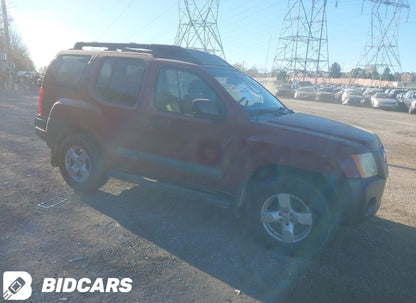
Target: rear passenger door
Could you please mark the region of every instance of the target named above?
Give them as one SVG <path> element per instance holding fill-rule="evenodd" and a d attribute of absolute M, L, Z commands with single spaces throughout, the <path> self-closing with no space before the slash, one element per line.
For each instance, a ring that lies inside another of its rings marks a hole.
<path fill-rule="evenodd" d="M 129 150 L 135 146 L 136 134 L 135 132 L 137 119 L 136 114 L 136 110 L 141 102 L 141 88 L 147 64 L 143 59 L 139 58 L 106 55 L 98 58 L 96 64 L 97 67 L 92 78 L 94 79 L 91 85 L 91 94 L 102 110 L 104 118 L 103 125 L 103 136 L 106 140 L 105 144 L 114 156 L 121 150 Z M 136 164 L 133 157 L 122 159 L 128 168 Z"/>

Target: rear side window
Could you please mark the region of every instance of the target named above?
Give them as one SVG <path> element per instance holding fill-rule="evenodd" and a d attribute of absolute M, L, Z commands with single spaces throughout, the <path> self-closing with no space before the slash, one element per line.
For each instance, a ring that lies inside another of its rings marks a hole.
<path fill-rule="evenodd" d="M 136 104 L 145 68 L 145 63 L 142 59 L 126 58 L 104 58 L 94 86 L 94 91 L 95 95 L 105 102 L 130 106 Z"/>
<path fill-rule="evenodd" d="M 57 85 L 67 87 L 80 87 L 82 77 L 86 69 L 91 57 L 83 55 L 62 55 L 57 58 L 56 62 L 49 79 Z"/>

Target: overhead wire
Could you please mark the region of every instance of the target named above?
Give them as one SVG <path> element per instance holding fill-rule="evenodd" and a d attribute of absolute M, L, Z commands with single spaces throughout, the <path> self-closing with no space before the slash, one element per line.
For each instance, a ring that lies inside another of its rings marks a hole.
<path fill-rule="evenodd" d="M 113 26 L 127 11 L 135 1 L 136 0 L 131 0 L 124 8 L 118 16 L 116 16 L 113 20 L 107 27 L 100 36 L 100 40 Z"/>

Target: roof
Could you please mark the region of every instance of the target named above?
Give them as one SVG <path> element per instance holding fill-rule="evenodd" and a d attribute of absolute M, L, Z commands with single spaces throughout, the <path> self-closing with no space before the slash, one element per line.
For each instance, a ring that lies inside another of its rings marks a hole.
<path fill-rule="evenodd" d="M 229 68 L 233 68 L 231 65 L 221 58 L 215 55 L 193 49 L 184 48 L 179 46 L 173 45 L 149 44 L 125 43 L 113 43 L 91 42 L 76 42 L 72 50 L 82 50 L 86 47 L 104 49 L 104 51 L 136 52 L 143 53 L 151 53 L 156 58 L 160 58 L 169 59 L 188 62 L 200 65 L 209 66 L 216 66 Z"/>

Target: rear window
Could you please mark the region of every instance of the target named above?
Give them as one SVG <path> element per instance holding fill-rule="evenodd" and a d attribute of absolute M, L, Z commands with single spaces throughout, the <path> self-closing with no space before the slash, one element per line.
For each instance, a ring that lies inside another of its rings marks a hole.
<path fill-rule="evenodd" d="M 60 55 L 56 60 L 52 69 L 49 79 L 54 83 L 59 86 L 72 87 L 80 87 L 82 77 L 91 58 L 91 56 L 81 55 Z"/>

